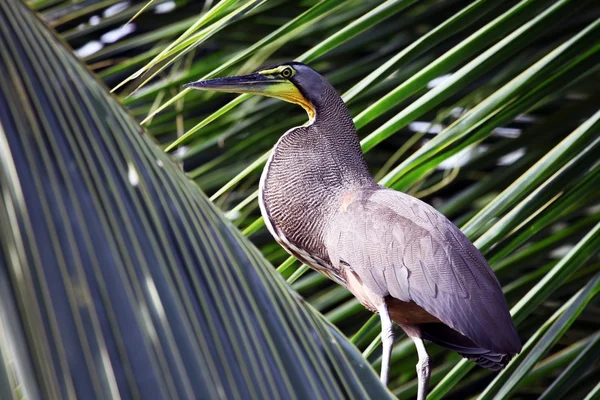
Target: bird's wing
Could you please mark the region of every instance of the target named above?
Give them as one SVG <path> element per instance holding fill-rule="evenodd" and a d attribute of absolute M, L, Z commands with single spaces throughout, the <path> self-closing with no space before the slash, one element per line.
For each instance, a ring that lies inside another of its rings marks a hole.
<path fill-rule="evenodd" d="M 378 296 L 391 296 L 405 302 L 412 301 L 447 325 L 469 338 L 478 345 L 497 352 L 516 353 L 521 349 L 521 345 L 508 310 L 507 304 L 498 281 L 484 258 L 460 230 L 440 213 L 422 201 L 402 193 L 383 188 L 365 190 L 353 195 L 354 200 L 343 204 L 329 223 L 325 240 L 330 260 L 335 265 L 341 265 L 352 270 L 369 290 Z"/>

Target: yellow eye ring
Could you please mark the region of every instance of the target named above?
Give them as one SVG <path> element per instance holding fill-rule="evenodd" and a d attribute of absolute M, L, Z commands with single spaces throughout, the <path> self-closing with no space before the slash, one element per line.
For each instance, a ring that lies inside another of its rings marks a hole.
<path fill-rule="evenodd" d="M 287 79 L 292 77 L 293 73 L 293 71 L 288 66 L 281 71 L 281 75 L 282 77 Z"/>

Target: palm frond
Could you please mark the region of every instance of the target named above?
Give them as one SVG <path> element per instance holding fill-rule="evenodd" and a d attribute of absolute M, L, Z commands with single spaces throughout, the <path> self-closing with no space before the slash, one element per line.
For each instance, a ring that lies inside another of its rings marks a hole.
<path fill-rule="evenodd" d="M 3 399 L 132 398 L 288 398 L 296 396 L 326 399 L 352 397 L 391 397 L 353 345 L 291 290 L 251 244 L 222 215 L 111 96 L 21 1 L 11 0 L 0 4 L 0 75 L 0 146 L 1 150 L 0 257 L 0 393 Z"/>
<path fill-rule="evenodd" d="M 82 58 L 112 88 L 125 81 L 114 93 L 164 148 L 174 149 L 172 156 L 236 227 L 242 230 L 301 295 L 354 341 L 373 365 L 378 366 L 378 323 L 348 292 L 301 266 L 270 239 L 259 214 L 256 199 L 259 172 L 272 146 L 285 130 L 303 123 L 302 111 L 273 100 L 184 91 L 181 84 L 207 77 L 247 72 L 263 63 L 295 59 L 310 63 L 336 86 L 351 109 L 370 165 L 382 184 L 422 197 L 454 220 L 481 248 L 502 282 L 528 350 L 495 379 L 493 375 L 431 345 L 434 364 L 431 399 L 508 395 L 525 398 L 569 391 L 570 398 L 592 398 L 600 389 L 590 377 L 599 370 L 597 362 L 583 366 L 593 351 L 599 318 L 595 284 L 600 266 L 598 258 L 598 160 L 600 47 L 595 39 L 600 33 L 600 8 L 590 0 L 513 0 L 389 1 L 219 2 L 208 7 L 196 2 L 176 2 L 169 13 L 155 14 L 160 2 L 145 9 L 135 20 L 136 29 L 115 43 L 102 42 L 102 35 L 117 29 L 147 2 L 138 0 L 93 24 L 86 22 L 115 4 L 89 0 L 78 6 L 69 0 L 32 2 L 81 55 L 85 44 L 99 41 L 103 48 Z M 407 340 L 399 340 L 394 349 L 390 389 L 400 398 L 412 398 L 416 392 L 415 353 Z M 579 379 L 565 385 L 569 371 L 578 371 Z"/>

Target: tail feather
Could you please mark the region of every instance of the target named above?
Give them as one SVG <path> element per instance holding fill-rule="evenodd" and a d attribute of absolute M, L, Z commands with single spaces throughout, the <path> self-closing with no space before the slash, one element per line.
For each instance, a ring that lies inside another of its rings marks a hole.
<path fill-rule="evenodd" d="M 457 352 L 463 357 L 475 362 L 482 367 L 496 371 L 504 368 L 515 354 L 503 354 L 484 349 L 480 347 L 468 338 L 441 323 L 420 324 L 423 338 L 424 339 Z"/>

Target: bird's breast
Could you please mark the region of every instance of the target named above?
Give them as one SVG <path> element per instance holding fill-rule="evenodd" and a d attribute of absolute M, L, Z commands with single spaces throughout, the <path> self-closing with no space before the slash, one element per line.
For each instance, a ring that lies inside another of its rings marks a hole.
<path fill-rule="evenodd" d="M 351 124 L 340 130 L 322 125 L 318 117 L 312 125 L 292 128 L 282 136 L 274 147 L 261 177 L 259 189 L 259 201 L 262 215 L 269 231 L 286 250 L 314 268 L 326 274 L 333 273 L 338 282 L 343 281 L 338 268 L 331 265 L 325 242 L 326 228 L 339 210 L 343 195 L 348 192 L 348 188 L 372 180 L 364 162 L 356 134 Z M 349 204 L 354 199 L 348 198 L 345 203 Z"/>
<path fill-rule="evenodd" d="M 318 204 L 314 199 L 308 199 L 298 195 L 298 191 L 303 190 L 301 185 L 294 189 L 294 182 L 283 183 L 278 179 L 270 179 L 269 169 L 265 168 L 261 180 L 259 191 L 259 204 L 266 227 L 274 238 L 285 250 L 296 258 L 340 284 L 345 284 L 342 276 L 332 268 L 327 252 L 322 239 L 323 235 L 322 230 L 327 217 L 322 208 L 322 204 Z"/>
<path fill-rule="evenodd" d="M 336 188 L 341 180 L 335 166 L 324 166 L 327 161 L 323 155 L 300 149 L 290 148 L 285 135 L 275 147 L 263 171 L 259 186 L 259 203 L 266 227 L 281 246 L 291 254 L 313 268 L 318 270 L 343 285 L 343 280 L 331 265 L 324 241 L 324 230 L 332 213 L 332 205 L 336 200 Z"/>

